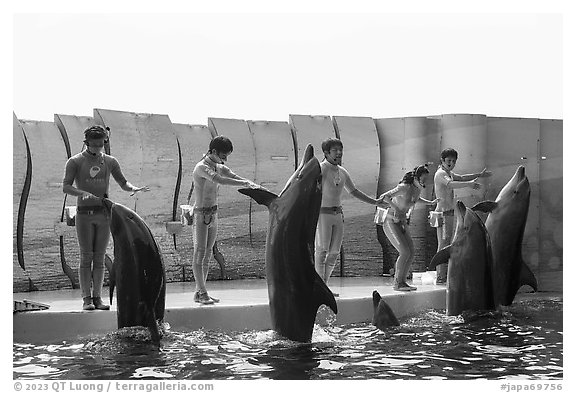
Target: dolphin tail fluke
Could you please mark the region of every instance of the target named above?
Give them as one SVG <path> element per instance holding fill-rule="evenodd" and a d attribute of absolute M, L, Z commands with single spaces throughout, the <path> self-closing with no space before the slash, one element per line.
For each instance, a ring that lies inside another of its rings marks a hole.
<path fill-rule="evenodd" d="M 471 208 L 471 210 L 476 211 L 484 212 L 485 213 L 489 213 L 493 211 L 498 205 L 496 202 L 492 201 L 483 201 L 478 203 Z"/>
<path fill-rule="evenodd" d="M 445 247 L 435 254 L 427 268 L 428 272 L 429 271 L 435 270 L 436 266 L 437 266 L 441 264 L 448 263 L 450 256 L 451 249 L 451 245 L 446 247 Z"/>
<path fill-rule="evenodd" d="M 521 286 L 523 285 L 527 285 L 531 287 L 536 293 L 538 290 L 537 280 L 533 273 L 530 269 L 526 264 L 526 263 L 522 261 L 521 268 L 519 285 Z"/>
<path fill-rule="evenodd" d="M 258 204 L 267 206 L 268 207 L 271 203 L 274 200 L 279 197 L 277 195 L 263 188 L 242 188 L 237 191 L 250 197 L 258 203 Z"/>
<path fill-rule="evenodd" d="M 318 307 L 323 304 L 327 305 L 336 315 L 337 313 L 337 306 L 336 301 L 332 292 L 331 291 L 317 273 L 315 271 L 314 294 L 314 299 L 317 303 Z"/>

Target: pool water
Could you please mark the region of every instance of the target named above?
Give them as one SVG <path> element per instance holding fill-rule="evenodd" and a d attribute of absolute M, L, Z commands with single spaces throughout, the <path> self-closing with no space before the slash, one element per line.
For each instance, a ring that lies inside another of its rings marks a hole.
<path fill-rule="evenodd" d="M 443 310 L 426 310 L 400 321 L 402 325 L 383 332 L 368 323 L 339 326 L 329 322 L 326 326 L 315 326 L 312 343 L 302 344 L 283 339 L 272 331 L 225 332 L 207 331 L 178 332 L 168 330 L 159 347 L 150 342 L 148 332 L 142 328 L 123 329 L 107 335 L 53 345 L 13 344 L 13 379 L 211 379 L 421 379 L 563 379 L 563 348 L 562 297 L 527 295 L 517 299 L 513 305 L 466 321 L 461 317 L 447 317 Z"/>

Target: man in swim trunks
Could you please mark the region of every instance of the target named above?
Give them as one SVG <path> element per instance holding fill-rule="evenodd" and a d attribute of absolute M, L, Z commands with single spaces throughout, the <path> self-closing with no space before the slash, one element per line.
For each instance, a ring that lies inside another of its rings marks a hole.
<path fill-rule="evenodd" d="M 438 246 L 437 251 L 451 244 L 454 228 L 454 209 L 455 205 L 454 194 L 454 189 L 471 188 L 476 190 L 480 188 L 481 184 L 475 181 L 477 178 L 488 177 L 493 174 L 485 168 L 479 173 L 460 175 L 452 172 L 456 164 L 458 156 L 457 151 L 452 148 L 447 148 L 441 152 L 441 161 L 434 177 L 434 184 L 436 195 L 439 199 L 435 211 L 430 212 L 430 225 L 436 228 L 437 234 Z M 437 265 L 437 277 L 436 284 L 442 285 L 446 284 L 447 276 L 447 264 Z"/>
<path fill-rule="evenodd" d="M 196 291 L 194 295 L 194 301 L 204 305 L 214 304 L 220 300 L 208 295 L 206 285 L 209 267 L 209 262 L 216 239 L 218 227 L 217 202 L 217 193 L 220 185 L 229 185 L 241 187 L 259 188 L 259 186 L 251 181 L 241 177 L 232 172 L 224 163 L 233 150 L 232 142 L 226 136 L 217 136 L 211 140 L 208 151 L 202 159 L 196 165 L 193 171 L 193 191 L 195 199 L 193 210 L 193 236 L 194 248 L 192 265 L 193 273 L 196 284 Z"/>
<path fill-rule="evenodd" d="M 103 304 L 101 294 L 104 278 L 104 261 L 106 248 L 110 238 L 109 217 L 106 210 L 102 204 L 102 198 L 108 196 L 109 180 L 111 174 L 123 190 L 134 193 L 140 191 L 149 191 L 148 187 L 136 187 L 129 183 L 124 176 L 117 159 L 104 153 L 104 147 L 108 142 L 108 134 L 109 128 L 97 125 L 88 128 L 84 131 L 86 150 L 71 157 L 66 162 L 63 184 L 63 192 L 77 197 L 77 213 L 75 223 L 80 253 L 79 282 L 83 300 L 83 310 L 109 310 L 109 305 Z"/>
<path fill-rule="evenodd" d="M 341 203 L 341 195 L 344 188 L 353 196 L 362 201 L 374 205 L 381 204 L 382 200 L 372 198 L 356 188 L 347 170 L 342 166 L 343 144 L 339 139 L 330 138 L 322 142 L 322 148 L 325 158 L 321 163 L 322 181 L 322 199 L 315 240 L 315 268 L 318 274 L 327 284 L 337 260 L 343 240 L 343 234 L 344 220 Z"/>

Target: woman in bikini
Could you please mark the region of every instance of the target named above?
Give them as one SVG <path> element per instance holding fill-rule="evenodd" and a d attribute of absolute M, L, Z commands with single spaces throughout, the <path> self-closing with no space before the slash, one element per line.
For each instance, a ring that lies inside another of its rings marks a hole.
<path fill-rule="evenodd" d="M 399 253 L 396 263 L 395 268 L 394 290 L 401 291 L 412 291 L 418 288 L 411 286 L 405 282 L 414 257 L 414 246 L 408 226 L 409 217 L 416 202 L 421 201 L 430 205 L 436 204 L 438 199 L 432 201 L 425 199 L 420 196 L 423 189 L 429 173 L 426 165 L 421 165 L 406 173 L 398 185 L 393 189 L 388 191 L 380 196 L 390 206 L 382 212 L 381 220 L 377 221 L 383 228 L 384 232 L 389 240 Z"/>

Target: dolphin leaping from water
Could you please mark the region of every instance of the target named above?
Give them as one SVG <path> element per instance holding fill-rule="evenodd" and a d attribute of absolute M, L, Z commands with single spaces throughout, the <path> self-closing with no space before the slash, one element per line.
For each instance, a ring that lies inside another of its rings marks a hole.
<path fill-rule="evenodd" d="M 267 206 L 269 210 L 269 225 L 266 244 L 266 272 L 271 318 L 273 329 L 286 338 L 301 342 L 310 342 L 317 311 L 320 305 L 325 304 L 337 314 L 337 307 L 335 298 L 322 279 L 315 271 L 313 258 L 315 233 L 320 209 L 322 193 L 321 184 L 321 169 L 318 161 L 314 156 L 312 145 L 308 145 L 300 165 L 288 181 L 282 192 L 278 195 L 264 189 L 239 189 L 241 193 L 251 197 L 259 204 Z"/>
<path fill-rule="evenodd" d="M 459 200 L 456 205 L 455 214 L 457 221 L 453 241 L 450 245 L 440 250 L 431 260 L 428 270 L 434 270 L 438 264 L 448 263 L 448 273 L 446 300 L 446 315 L 458 315 L 465 311 L 473 311 L 492 310 L 495 306 L 494 301 L 492 279 L 492 251 L 490 237 L 483 222 L 477 214 L 466 206 Z"/>
<path fill-rule="evenodd" d="M 471 210 L 489 213 L 485 223 L 488 232 L 492 243 L 493 261 L 492 275 L 493 273 L 494 295 L 496 304 L 508 306 L 512 303 L 519 288 L 523 285 L 530 285 L 536 292 L 538 289 L 537 280 L 522 258 L 522 244 L 529 207 L 530 199 L 530 185 L 523 166 L 519 166 L 513 176 L 500 192 L 495 201 L 484 201 L 475 205 Z"/>

